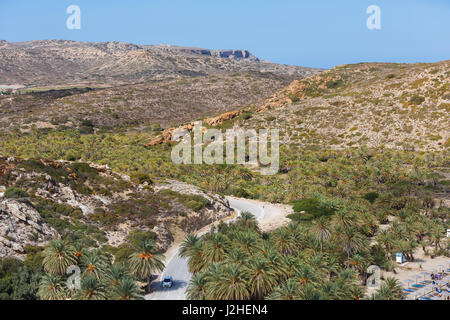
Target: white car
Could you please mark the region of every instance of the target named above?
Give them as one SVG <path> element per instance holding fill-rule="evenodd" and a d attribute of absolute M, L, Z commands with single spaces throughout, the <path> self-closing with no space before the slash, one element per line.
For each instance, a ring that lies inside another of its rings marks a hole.
<path fill-rule="evenodd" d="M 173 285 L 173 280 L 171 276 L 166 276 L 162 282 L 163 289 L 164 288 L 171 288 Z"/>

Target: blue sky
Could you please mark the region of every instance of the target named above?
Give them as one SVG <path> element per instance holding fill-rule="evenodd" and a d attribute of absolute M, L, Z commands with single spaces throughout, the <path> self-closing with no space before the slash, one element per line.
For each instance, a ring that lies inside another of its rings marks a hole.
<path fill-rule="evenodd" d="M 280 63 L 326 68 L 341 64 L 374 61 L 399 62 L 430 62 L 450 59 L 450 0 L 313 0 L 309 1 L 295 0 L 229 0 L 225 1 L 219 0 L 108 0 L 0 0 L 0 38 L 9 41 L 20 41 L 50 39 L 65 39 L 81 41 L 122 41 L 140 44 L 168 44 L 219 49 L 247 49 L 260 58 Z M 368 30 L 366 26 L 366 8 L 373 3 L 381 8 L 382 30 Z M 67 15 L 66 8 L 73 3 L 81 7 L 81 30 L 67 30 L 66 25 Z"/>

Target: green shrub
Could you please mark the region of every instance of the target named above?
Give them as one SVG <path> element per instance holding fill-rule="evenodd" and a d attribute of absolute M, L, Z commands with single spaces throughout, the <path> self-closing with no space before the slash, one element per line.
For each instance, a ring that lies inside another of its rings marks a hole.
<path fill-rule="evenodd" d="M 15 258 L 6 258 L 4 259 L 0 258 L 0 300 L 38 300 L 37 293 L 40 278 L 42 275 L 42 271 L 41 266 L 38 266 L 39 261 L 36 260 L 32 263 L 27 259 L 23 262 Z"/>
<path fill-rule="evenodd" d="M 153 184 L 153 181 L 149 175 L 144 173 L 139 172 L 134 174 L 130 178 L 138 184 L 142 184 L 146 182 L 150 185 Z"/>
<path fill-rule="evenodd" d="M 162 130 L 162 129 L 160 125 L 161 124 L 156 123 L 151 125 L 151 130 L 155 132 L 163 131 Z"/>
<path fill-rule="evenodd" d="M 81 121 L 80 125 L 78 131 L 79 129 L 80 134 L 93 134 L 94 132 L 94 125 L 91 120 L 86 119 L 82 121 Z"/>
<path fill-rule="evenodd" d="M 57 217 L 61 215 L 63 216 L 75 218 L 80 218 L 83 216 L 81 210 L 66 204 L 61 204 L 48 199 L 38 198 L 33 199 L 33 203 L 38 211 L 44 219 L 53 217 Z"/>
<path fill-rule="evenodd" d="M 343 81 L 340 79 L 336 80 L 331 80 L 327 82 L 326 83 L 326 87 L 329 89 L 335 89 L 341 87 L 343 85 Z"/>
<path fill-rule="evenodd" d="M 90 215 L 89 218 L 92 221 L 98 222 L 99 223 L 103 226 L 107 228 L 111 228 L 119 223 L 120 221 L 119 217 L 115 214 L 107 212 L 104 209 L 100 208 L 96 208 L 93 214 Z"/>
<path fill-rule="evenodd" d="M 296 103 L 296 102 L 300 101 L 300 96 L 299 98 L 296 94 L 290 93 L 289 92 L 288 97 L 292 102 L 292 103 Z"/>
<path fill-rule="evenodd" d="M 133 231 L 128 235 L 127 239 L 130 243 L 132 246 L 137 247 L 144 241 L 156 241 L 156 235 L 154 232 L 150 231 L 143 231 L 135 230 L 137 231 Z"/>
<path fill-rule="evenodd" d="M 425 100 L 425 98 L 421 96 L 417 95 L 415 95 L 410 98 L 410 103 L 414 105 L 421 105 Z"/>
<path fill-rule="evenodd" d="M 126 243 L 124 243 L 117 247 L 113 247 L 109 245 L 103 246 L 103 250 L 110 254 L 114 256 L 115 260 L 115 263 L 120 263 L 124 265 L 127 265 L 129 260 L 130 255 L 135 252 L 135 250 L 130 244 Z"/>
<path fill-rule="evenodd" d="M 245 189 L 241 188 L 237 188 L 233 190 L 233 195 L 240 198 L 250 198 L 250 195 Z"/>
<path fill-rule="evenodd" d="M 18 188 L 7 188 L 4 194 L 5 199 L 6 198 L 15 199 L 23 198 L 27 198 L 29 197 L 28 193 Z"/>
<path fill-rule="evenodd" d="M 378 199 L 379 195 L 378 193 L 374 192 L 368 192 L 370 193 L 366 193 L 363 197 L 364 199 L 368 201 L 372 204 Z"/>
<path fill-rule="evenodd" d="M 438 135 L 432 135 L 428 136 L 428 139 L 431 141 L 438 141 L 442 139 L 442 136 Z"/>
<path fill-rule="evenodd" d="M 198 211 L 204 207 L 210 204 L 210 201 L 202 196 L 198 195 L 193 195 L 181 194 L 177 192 L 167 189 L 165 190 L 160 191 L 160 195 L 166 196 L 177 199 L 180 202 L 185 206 L 190 209 L 194 211 Z"/>
<path fill-rule="evenodd" d="M 252 118 L 252 114 L 253 113 L 247 111 L 243 112 L 241 116 L 243 118 L 241 119 L 247 120 L 251 118 Z"/>
<path fill-rule="evenodd" d="M 43 252 L 43 248 L 41 247 L 29 246 L 25 246 L 24 249 L 26 256 L 24 263 L 28 270 L 33 272 L 38 271 L 42 271 L 42 264 L 44 257 Z"/>
<path fill-rule="evenodd" d="M 87 180 L 96 181 L 99 176 L 99 175 L 98 171 L 94 168 L 93 168 L 88 165 L 90 164 L 77 162 L 70 165 L 69 168 L 77 175 L 80 180 L 81 178 L 81 184 L 85 182 Z"/>
<path fill-rule="evenodd" d="M 313 198 L 309 198 L 305 199 L 299 200 L 292 202 L 294 213 L 288 217 L 293 220 L 311 220 L 316 219 L 323 216 L 328 216 L 332 215 L 335 211 L 335 209 L 325 204 L 321 203 L 319 199 Z"/>
<path fill-rule="evenodd" d="M 27 170 L 28 171 L 35 171 L 39 173 L 42 173 L 50 175 L 53 180 L 58 183 L 62 183 L 67 175 L 68 175 L 67 171 L 63 168 L 56 168 L 49 166 L 44 165 L 41 161 L 37 160 L 26 160 L 22 162 L 20 166 Z"/>

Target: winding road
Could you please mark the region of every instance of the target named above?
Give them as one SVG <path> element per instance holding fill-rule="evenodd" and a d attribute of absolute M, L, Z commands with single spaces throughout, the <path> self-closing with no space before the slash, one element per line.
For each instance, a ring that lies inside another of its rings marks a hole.
<path fill-rule="evenodd" d="M 181 258 L 179 255 L 179 245 L 172 249 L 173 253 L 168 256 L 164 272 L 152 283 L 152 293 L 145 297 L 146 300 L 186 300 L 186 289 L 191 279 L 191 275 L 188 270 L 187 259 Z M 283 207 L 262 203 L 257 201 L 227 197 L 231 208 L 238 212 L 238 216 L 242 212 L 249 212 L 253 214 L 261 225 L 266 223 L 270 224 L 271 221 L 283 222 L 289 212 Z M 169 275 L 172 276 L 174 280 L 174 284 L 172 288 L 162 288 L 161 281 L 164 277 Z"/>

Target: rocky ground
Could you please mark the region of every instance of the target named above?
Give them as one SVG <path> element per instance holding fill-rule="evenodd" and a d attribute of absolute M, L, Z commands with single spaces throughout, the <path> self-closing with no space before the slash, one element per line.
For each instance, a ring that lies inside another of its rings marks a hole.
<path fill-rule="evenodd" d="M 342 150 L 354 146 L 366 146 L 370 148 L 388 148 L 405 150 L 436 151 L 447 150 L 450 145 L 450 123 L 449 119 L 450 105 L 450 60 L 437 63 L 423 64 L 401 64 L 367 63 L 339 66 L 327 71 L 299 80 L 294 81 L 288 86 L 278 91 L 262 103 L 239 111 L 232 117 L 227 117 L 228 113 L 215 118 L 219 120 L 215 125 L 226 127 L 238 126 L 254 129 L 263 128 L 280 130 L 281 143 L 285 145 L 315 146 Z M 155 139 L 151 144 L 165 141 L 175 129 L 171 128 L 162 134 L 163 140 Z M 246 113 L 246 117 L 236 117 L 242 113 Z"/>
<path fill-rule="evenodd" d="M 36 246 L 44 246 L 50 241 L 59 237 L 58 232 L 49 226 L 42 218 L 30 202 L 22 200 L 6 199 L 0 202 L 0 257 L 6 257 L 15 256 L 23 254 L 25 245 Z"/>
<path fill-rule="evenodd" d="M 45 86 L 43 85 L 82 84 L 88 85 L 103 84 L 118 85 L 153 80 L 164 80 L 186 76 L 203 76 L 215 74 L 224 74 L 236 72 L 250 72 L 254 71 L 282 75 L 289 75 L 300 78 L 318 70 L 294 66 L 281 65 L 259 60 L 246 50 L 213 50 L 193 48 L 184 48 L 169 46 L 143 46 L 127 43 L 114 42 L 92 43 L 58 40 L 47 40 L 43 41 L 15 42 L 0 41 L 0 85 Z"/>
<path fill-rule="evenodd" d="M 155 81 L 111 88 L 61 88 L 56 90 L 18 94 L 0 95 L 0 130 L 6 132 L 18 129 L 22 132 L 29 132 L 33 127 L 51 129 L 79 128 L 87 132 L 94 130 L 109 130 L 113 129 L 135 127 L 150 131 L 199 118 L 214 116 L 221 113 L 261 103 L 274 92 L 288 85 L 295 78 L 291 76 L 282 76 L 255 72 L 193 77 L 186 76 L 175 80 Z"/>
<path fill-rule="evenodd" d="M 154 233 L 159 251 L 167 251 L 174 239 L 172 232 L 192 233 L 211 223 L 222 219 L 232 214 L 227 200 L 219 196 L 205 192 L 191 185 L 171 180 L 153 183 L 147 176 L 131 177 L 115 173 L 106 166 L 83 164 L 64 161 L 8 159 L 0 158 L 0 257 L 23 257 L 25 246 L 43 246 L 51 240 L 62 237 L 80 241 L 87 246 L 100 247 L 107 245 L 117 247 L 128 242 L 128 238 L 135 230 Z"/>

